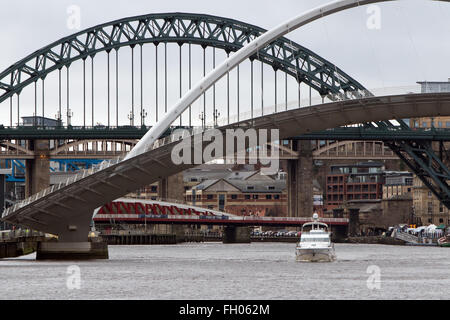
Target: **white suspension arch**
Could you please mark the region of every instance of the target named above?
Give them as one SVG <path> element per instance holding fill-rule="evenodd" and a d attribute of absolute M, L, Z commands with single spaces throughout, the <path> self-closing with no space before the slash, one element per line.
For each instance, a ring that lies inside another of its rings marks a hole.
<path fill-rule="evenodd" d="M 128 154 L 124 161 L 137 156 L 145 152 L 170 126 L 177 118 L 207 90 L 211 87 L 224 76 L 242 62 L 275 40 L 309 23 L 329 15 L 352 8 L 368 4 L 385 2 L 397 0 L 338 0 L 312 9 L 281 24 L 252 41 L 232 55 L 212 71 L 205 77 L 194 87 L 183 96 L 174 106 L 139 142 Z M 446 0 L 437 0 L 441 2 Z"/>

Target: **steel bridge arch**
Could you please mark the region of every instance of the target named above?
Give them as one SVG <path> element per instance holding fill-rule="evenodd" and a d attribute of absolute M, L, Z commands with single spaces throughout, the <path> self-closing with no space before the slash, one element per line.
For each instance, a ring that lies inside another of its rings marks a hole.
<path fill-rule="evenodd" d="M 229 53 L 237 51 L 266 32 L 265 29 L 239 21 L 215 16 L 185 13 L 163 13 L 144 15 L 121 19 L 93 27 L 61 39 L 39 50 L 19 61 L 0 73 L 0 103 L 16 94 L 20 95 L 21 91 L 27 86 L 45 78 L 49 73 L 69 66 L 77 60 L 84 60 L 101 52 L 109 53 L 113 50 L 118 50 L 122 47 L 141 45 L 153 42 L 156 46 L 162 43 L 193 44 L 222 49 Z M 304 83 L 316 90 L 323 96 L 330 94 L 353 92 L 364 90 L 363 86 L 334 65 L 303 46 L 284 38 L 280 38 L 271 43 L 250 58 L 270 65 L 276 70 L 281 70 L 296 78 L 299 83 Z"/>
<path fill-rule="evenodd" d="M 0 150 L 3 149 L 15 150 L 16 154 L 22 156 L 32 157 L 34 156 L 33 152 L 24 147 L 17 144 L 13 143 L 12 142 L 3 140 L 4 141 L 0 141 Z M 2 152 L 1 150 L 0 153 Z"/>
<path fill-rule="evenodd" d="M 82 147 L 87 144 L 92 143 L 100 142 L 103 143 L 109 143 L 124 144 L 122 145 L 127 146 L 131 149 L 137 144 L 137 140 L 123 139 L 107 140 L 109 139 L 100 139 L 102 140 L 97 139 L 93 140 L 86 139 L 82 140 L 75 140 L 60 146 L 55 147 L 51 152 L 50 155 L 52 156 L 56 156 L 63 155 L 68 152 L 69 152 L 71 148 L 78 148 Z M 126 152 L 125 150 L 121 150 L 122 152 Z M 84 151 L 78 151 L 81 153 Z"/>

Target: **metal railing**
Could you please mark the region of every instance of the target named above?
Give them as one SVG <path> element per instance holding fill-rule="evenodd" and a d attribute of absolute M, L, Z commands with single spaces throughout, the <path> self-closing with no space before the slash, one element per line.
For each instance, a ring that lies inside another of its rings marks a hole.
<path fill-rule="evenodd" d="M 20 229 L 18 230 L 13 230 L 1 231 L 0 234 L 0 242 L 9 241 L 20 238 L 42 237 L 44 237 L 47 235 L 44 233 L 32 230 L 24 230 Z"/>
<path fill-rule="evenodd" d="M 158 235 L 158 233 L 153 232 L 155 231 L 137 230 L 104 230 L 100 232 L 100 236 L 127 236 L 152 235 Z"/>
<path fill-rule="evenodd" d="M 395 237 L 396 239 L 404 241 L 409 243 L 413 243 L 418 244 L 420 241 L 419 237 L 415 236 L 414 235 L 402 232 L 396 232 Z"/>
<path fill-rule="evenodd" d="M 313 219 L 310 217 L 303 218 L 299 217 L 295 218 L 291 217 L 269 217 L 247 216 L 235 216 L 224 213 L 220 213 L 222 214 L 212 216 L 202 215 L 155 215 L 153 214 L 149 215 L 145 215 L 146 218 L 151 219 L 164 219 L 172 221 L 189 220 L 193 221 L 198 220 L 213 220 L 211 221 L 223 220 L 231 222 L 256 223 L 254 224 L 263 223 L 274 222 L 278 223 L 282 222 L 287 223 L 297 223 L 302 224 L 308 222 L 313 222 Z M 348 223 L 349 220 L 345 218 L 324 218 L 319 220 L 321 221 L 319 222 L 331 224 L 336 223 Z M 143 217 L 144 215 L 135 214 L 134 216 L 139 216 Z"/>

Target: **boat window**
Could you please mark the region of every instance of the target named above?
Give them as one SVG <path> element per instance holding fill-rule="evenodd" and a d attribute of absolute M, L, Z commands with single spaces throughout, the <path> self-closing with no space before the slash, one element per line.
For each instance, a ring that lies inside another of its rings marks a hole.
<path fill-rule="evenodd" d="M 304 242 L 327 242 L 330 240 L 327 238 L 302 238 L 301 241 Z"/>

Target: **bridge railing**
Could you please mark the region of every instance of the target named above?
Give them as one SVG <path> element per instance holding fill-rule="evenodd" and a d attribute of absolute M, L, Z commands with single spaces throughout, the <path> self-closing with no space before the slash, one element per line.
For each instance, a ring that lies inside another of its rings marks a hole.
<path fill-rule="evenodd" d="M 20 230 L 13 230 L 1 231 L 0 234 L 0 242 L 15 240 L 15 239 L 22 238 L 41 237 L 45 237 L 45 233 L 40 232 L 26 229 L 27 230 L 18 229 Z"/>
<path fill-rule="evenodd" d="M 104 235 L 105 236 L 115 236 L 134 235 L 154 235 L 158 234 L 151 230 L 103 230 L 100 232 L 100 236 Z"/>
<path fill-rule="evenodd" d="M 252 115 L 256 117 L 284 111 L 322 104 L 339 101 L 350 101 L 364 98 L 389 96 L 409 94 L 417 94 L 421 93 L 421 89 L 420 85 L 413 85 L 411 86 L 385 87 L 366 90 L 347 91 L 344 95 L 344 93 L 329 94 L 325 97 L 315 96 L 304 98 L 300 100 L 279 103 L 275 107 L 275 105 L 264 106 L 263 108 L 255 108 L 251 111 L 245 111 L 225 117 L 221 117 L 216 120 L 216 125 L 223 126 L 231 123 L 235 123 L 240 121 L 252 119 Z M 209 122 L 208 125 L 214 126 L 214 122 Z"/>
<path fill-rule="evenodd" d="M 225 220 L 231 222 L 245 222 L 258 223 L 262 222 L 293 223 L 305 223 L 314 221 L 311 217 L 269 217 L 247 216 L 232 216 L 228 214 L 221 214 L 213 216 L 201 216 L 193 215 L 189 216 L 183 215 L 174 215 L 152 216 L 155 218 L 159 218 L 163 217 L 165 219 L 174 221 L 181 220 Z M 331 224 L 336 223 L 347 223 L 350 221 L 345 218 L 322 218 L 319 222 Z"/>

